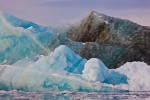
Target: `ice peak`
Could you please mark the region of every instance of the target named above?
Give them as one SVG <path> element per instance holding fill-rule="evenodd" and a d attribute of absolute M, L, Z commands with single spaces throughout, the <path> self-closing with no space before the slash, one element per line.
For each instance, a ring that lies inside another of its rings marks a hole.
<path fill-rule="evenodd" d="M 68 53 L 69 52 L 74 53 L 70 48 L 65 45 L 60 45 L 60 46 L 56 48 L 54 52 L 61 53 Z"/>
<path fill-rule="evenodd" d="M 89 80 L 94 81 L 98 81 L 102 82 L 106 79 L 104 78 L 107 78 L 108 74 L 108 69 L 107 68 L 102 61 L 96 58 L 90 58 L 92 59 L 88 60 L 84 66 L 84 70 L 82 71 L 83 73 L 83 77 L 84 77 Z"/>
<path fill-rule="evenodd" d="M 69 58 L 73 59 L 72 60 L 76 58 L 82 59 L 81 58 L 81 57 L 77 55 L 76 54 L 74 51 L 67 46 L 65 45 L 61 45 L 55 49 L 53 53 L 55 55 L 59 55 L 57 56 L 63 55 L 67 58 L 71 59 Z"/>
<path fill-rule="evenodd" d="M 8 20 L 6 19 L 13 16 L 13 15 L 9 13 L 5 12 L 1 12 L 0 10 L 0 18 L 5 18 L 3 19 Z"/>
<path fill-rule="evenodd" d="M 95 11 L 92 11 L 89 13 L 94 14 L 99 14 L 99 13 Z"/>
<path fill-rule="evenodd" d="M 67 64 L 65 68 L 64 66 L 65 70 L 69 71 L 67 72 L 76 73 L 81 73 L 83 69 L 84 65 L 86 61 L 86 60 L 81 57 L 75 53 L 68 47 L 64 45 L 62 45 L 58 47 L 54 50 L 53 54 L 53 58 L 57 60 L 58 63 L 58 61 L 62 62 L 62 63 L 60 64 L 65 63 L 66 60 L 67 62 L 66 61 Z M 63 59 L 64 61 L 63 62 L 62 61 Z"/>

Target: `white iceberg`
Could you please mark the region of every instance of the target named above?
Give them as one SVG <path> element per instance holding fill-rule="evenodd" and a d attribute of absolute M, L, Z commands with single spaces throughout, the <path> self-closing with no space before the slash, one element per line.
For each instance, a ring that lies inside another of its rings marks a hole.
<path fill-rule="evenodd" d="M 82 72 L 84 73 L 82 74 L 83 76 L 84 77 L 89 80 L 92 81 L 98 81 L 102 82 L 108 77 L 109 71 L 108 73 L 108 68 L 105 66 L 103 62 L 96 58 L 91 58 L 93 59 L 88 60 L 84 67 L 84 70 Z"/>
<path fill-rule="evenodd" d="M 150 71 L 150 66 L 143 62 L 127 62 L 127 63 L 120 67 L 121 68 L 119 68 L 115 70 L 122 74 L 126 75 L 128 78 L 128 90 L 133 91 L 150 91 L 150 79 L 149 75 Z"/>

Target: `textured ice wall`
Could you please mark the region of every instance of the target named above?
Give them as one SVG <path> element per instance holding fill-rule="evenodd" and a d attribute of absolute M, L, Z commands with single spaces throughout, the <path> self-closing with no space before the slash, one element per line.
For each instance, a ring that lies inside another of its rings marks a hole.
<path fill-rule="evenodd" d="M 38 55 L 36 54 L 41 54 L 45 55 L 49 53 L 49 50 L 40 43 L 32 34 L 30 30 L 22 28 L 23 27 L 16 27 L 11 25 L 6 19 L 3 15 L 3 14 L 0 13 L 0 62 L 3 62 L 5 60 L 13 62 L 14 61 L 25 58 L 26 57 L 32 57 Z"/>

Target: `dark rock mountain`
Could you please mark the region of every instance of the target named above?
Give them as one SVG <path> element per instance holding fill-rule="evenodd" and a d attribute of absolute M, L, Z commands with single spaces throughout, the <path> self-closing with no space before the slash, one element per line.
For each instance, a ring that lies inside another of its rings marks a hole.
<path fill-rule="evenodd" d="M 124 20 L 117 18 L 110 17 L 103 14 L 99 14 L 96 12 L 92 11 L 87 17 L 82 20 L 80 24 L 76 25 L 72 25 L 67 33 L 66 37 L 74 41 L 79 42 L 83 42 L 86 44 L 79 50 L 78 54 L 87 59 L 93 58 L 98 58 L 102 60 L 109 68 L 116 68 L 123 64 L 127 62 L 136 61 L 143 61 L 147 63 L 148 64 L 150 64 L 150 28 L 148 27 L 139 25 L 128 20 Z"/>

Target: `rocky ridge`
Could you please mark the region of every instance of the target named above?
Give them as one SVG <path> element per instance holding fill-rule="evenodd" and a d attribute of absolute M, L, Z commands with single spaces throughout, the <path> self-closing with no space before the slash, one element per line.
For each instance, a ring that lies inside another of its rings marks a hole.
<path fill-rule="evenodd" d="M 66 36 L 68 38 L 72 40 L 77 42 L 81 42 L 85 43 L 85 44 L 82 49 L 78 52 L 78 54 L 87 59 L 94 58 L 98 58 L 102 60 L 109 68 L 116 68 L 123 64 L 127 62 L 138 61 L 142 61 L 148 63 L 146 64 L 150 64 L 150 57 L 149 59 L 150 53 L 150 28 L 148 27 L 139 25 L 128 20 L 124 20 L 117 18 L 112 17 L 92 11 L 91 13 L 82 20 L 80 24 L 76 25 L 72 25 Z"/>

